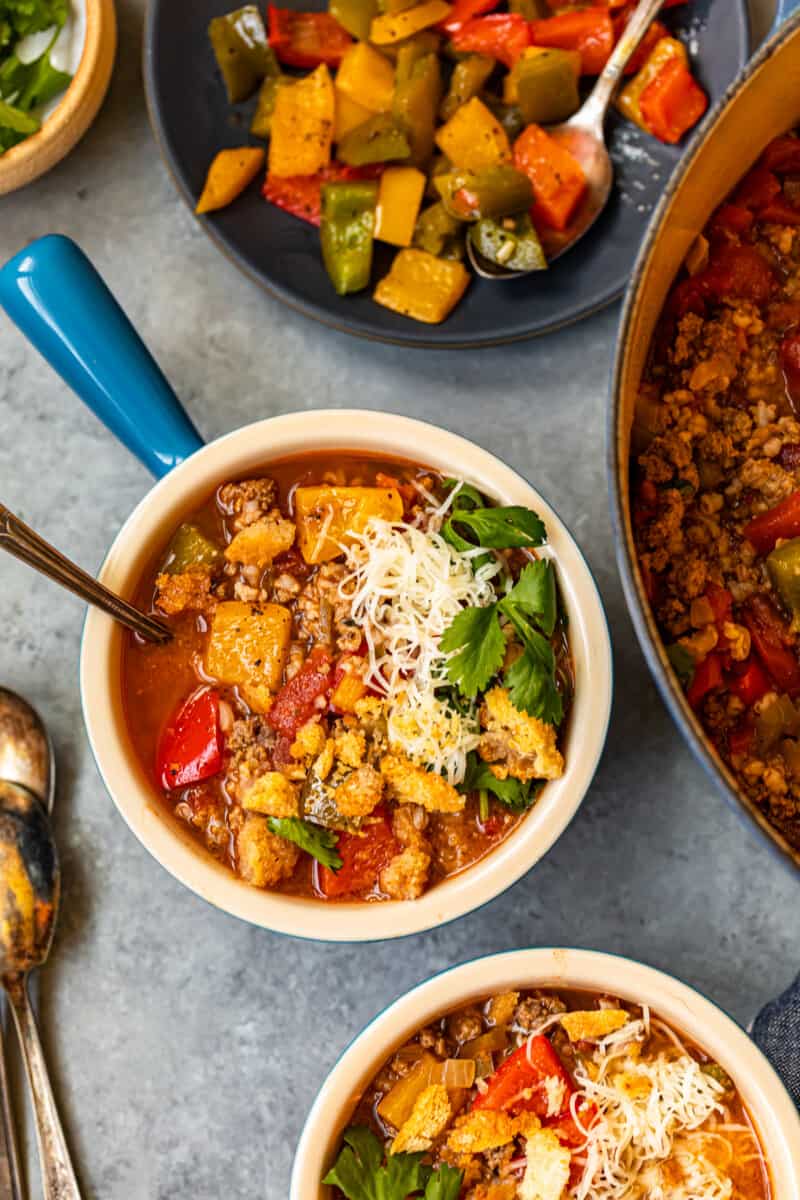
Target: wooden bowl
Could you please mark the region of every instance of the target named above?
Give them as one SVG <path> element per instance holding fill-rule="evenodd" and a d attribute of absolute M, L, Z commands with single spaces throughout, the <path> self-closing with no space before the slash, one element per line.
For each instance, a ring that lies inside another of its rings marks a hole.
<path fill-rule="evenodd" d="M 0 156 L 0 195 L 8 194 L 26 185 L 47 172 L 70 152 L 88 129 L 96 117 L 109 85 L 115 57 L 117 40 L 117 23 L 113 0 L 82 0 L 86 8 L 86 28 L 83 52 L 77 71 L 61 100 L 38 132 Z"/>

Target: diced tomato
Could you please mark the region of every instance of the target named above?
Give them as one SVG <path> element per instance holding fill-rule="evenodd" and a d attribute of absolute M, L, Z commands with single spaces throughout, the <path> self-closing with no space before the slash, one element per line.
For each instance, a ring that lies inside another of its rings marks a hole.
<path fill-rule="evenodd" d="M 712 236 L 727 235 L 743 236 L 751 231 L 754 221 L 753 212 L 748 208 L 732 203 L 721 205 L 713 215 L 709 223 L 709 229 Z"/>
<path fill-rule="evenodd" d="M 747 299 L 759 304 L 765 303 L 769 298 L 776 284 L 774 272 L 764 257 L 754 247 L 747 244 L 739 245 L 728 243 L 715 247 L 709 266 L 693 280 L 705 295 L 717 300 L 734 298 Z"/>
<path fill-rule="evenodd" d="M 504 1060 L 488 1080 L 486 1091 L 477 1096 L 472 1105 L 472 1110 L 506 1111 L 514 1115 L 524 1111 L 532 1111 L 542 1119 L 548 1116 L 551 1102 L 548 1093 L 549 1081 L 554 1078 L 563 1083 L 563 1103 L 558 1118 L 568 1111 L 570 1097 L 574 1089 L 572 1082 L 548 1037 L 541 1035 L 530 1039 Z"/>
<path fill-rule="evenodd" d="M 784 620 L 773 604 L 764 596 L 757 595 L 750 598 L 744 606 L 744 622 L 749 630 L 756 653 L 779 690 L 795 698 L 800 692 L 800 663 L 794 650 L 786 644 L 787 630 Z"/>
<path fill-rule="evenodd" d="M 514 167 L 530 178 L 534 193 L 534 203 L 531 209 L 531 217 L 537 228 L 548 228 L 562 231 L 567 228 L 586 192 L 586 179 L 580 164 L 569 151 L 540 127 L 532 123 L 521 133 L 514 145 Z"/>
<path fill-rule="evenodd" d="M 778 539 L 789 539 L 800 535 L 800 490 L 794 492 L 774 507 L 752 519 L 744 528 L 743 533 L 761 555 L 767 555 L 774 547 Z"/>
<path fill-rule="evenodd" d="M 216 774 L 221 770 L 224 746 L 219 717 L 219 694 L 211 688 L 203 687 L 194 692 L 179 708 L 167 725 L 161 737 L 157 753 L 156 771 L 160 785 L 167 790 L 199 782 Z"/>
<path fill-rule="evenodd" d="M 750 655 L 744 663 L 734 665 L 728 676 L 727 683 L 729 691 L 736 695 L 748 708 L 759 700 L 772 688 L 770 679 L 756 656 Z"/>
<path fill-rule="evenodd" d="M 269 43 L 282 63 L 301 68 L 314 68 L 323 63 L 335 67 L 339 65 L 345 52 L 353 43 L 352 38 L 328 12 L 302 12 L 279 8 L 271 4 L 268 8 L 269 32 Z"/>
<path fill-rule="evenodd" d="M 453 49 L 459 52 L 481 53 L 497 59 L 502 62 L 510 69 L 530 44 L 530 35 L 529 24 L 521 14 L 513 13 L 504 13 L 475 18 L 464 23 L 452 36 L 451 43 Z"/>
<path fill-rule="evenodd" d="M 712 651 L 703 661 L 696 665 L 693 679 L 686 693 L 689 703 L 693 709 L 697 709 L 706 695 L 711 691 L 720 686 L 723 681 L 723 659 L 721 654 Z"/>
<path fill-rule="evenodd" d="M 530 22 L 530 36 L 532 45 L 578 51 L 581 55 L 581 74 L 596 75 L 603 70 L 614 47 L 615 37 L 613 22 L 609 13 L 590 8 L 573 10 Z"/>
<path fill-rule="evenodd" d="M 781 193 L 781 185 L 775 174 L 760 163 L 745 176 L 736 189 L 732 197 L 733 203 L 739 206 L 753 210 L 759 210 L 772 201 Z"/>
<path fill-rule="evenodd" d="M 322 647 L 315 647 L 297 674 L 280 689 L 266 717 L 267 722 L 276 730 L 288 738 L 294 738 L 299 730 L 317 711 L 316 701 L 327 692 L 331 685 L 332 673 L 332 664 L 329 653 Z"/>
<path fill-rule="evenodd" d="M 370 890 L 376 885 L 380 872 L 401 849 L 393 834 L 390 822 L 385 810 L 377 808 L 360 833 L 339 833 L 337 850 L 343 864 L 337 872 L 315 863 L 315 883 L 318 891 L 325 897 L 336 897 L 361 894 Z"/>
<path fill-rule="evenodd" d="M 731 592 L 727 589 L 710 581 L 706 586 L 705 597 L 711 607 L 714 617 L 714 621 L 721 635 L 724 623 L 731 621 L 733 598 Z"/>
<path fill-rule="evenodd" d="M 321 188 L 324 183 L 361 179 L 375 179 L 379 177 L 383 168 L 381 164 L 358 167 L 351 167 L 344 164 L 334 162 L 313 176 L 277 177 L 268 174 L 263 189 L 263 194 L 266 200 L 294 216 L 319 227 L 321 219 Z"/>
<path fill-rule="evenodd" d="M 782 340 L 779 351 L 779 357 L 787 393 L 796 412 L 800 406 L 800 333 L 793 332 L 786 335 Z"/>
<path fill-rule="evenodd" d="M 781 174 L 791 174 L 800 173 L 800 138 L 788 135 L 784 135 L 773 140 L 765 149 L 761 157 L 761 162 L 764 166 Z"/>
<path fill-rule="evenodd" d="M 461 29 L 467 21 L 490 12 L 498 6 L 500 0 L 455 0 L 450 12 L 446 18 L 436 26 L 436 28 L 451 35 Z"/>

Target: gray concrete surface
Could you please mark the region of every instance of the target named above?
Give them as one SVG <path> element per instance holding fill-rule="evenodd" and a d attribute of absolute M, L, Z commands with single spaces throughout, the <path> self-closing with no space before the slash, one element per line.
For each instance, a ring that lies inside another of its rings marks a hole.
<path fill-rule="evenodd" d="M 486 445 L 533 478 L 570 524 L 597 572 L 616 644 L 617 702 L 606 755 L 579 817 L 540 867 L 483 911 L 436 932 L 397 943 L 358 948 L 302 944 L 247 927 L 196 900 L 157 865 L 128 833 L 97 777 L 82 730 L 76 675 L 82 606 L 10 559 L 0 562 L 0 681 L 27 693 L 52 724 L 61 776 L 56 823 L 64 864 L 64 908 L 52 962 L 40 984 L 44 1038 L 86 1196 L 112 1200 L 212 1200 L 286 1196 L 294 1147 L 311 1100 L 340 1050 L 377 1010 L 417 980 L 474 955 L 526 945 L 574 944 L 629 954 L 674 972 L 714 997 L 743 1022 L 800 966 L 798 885 L 738 823 L 684 747 L 658 697 L 632 634 L 615 570 L 604 473 L 606 381 L 618 315 L 616 307 L 544 341 L 478 354 L 413 353 L 357 342 L 307 322 L 260 293 L 215 252 L 180 203 L 159 160 L 146 120 L 138 67 L 143 0 L 121 2 L 121 51 L 111 95 L 95 128 L 68 162 L 20 195 L 0 200 L 0 258 L 54 229 L 75 235 L 97 263 L 209 438 L 258 417 L 298 408 L 357 403 L 433 419 Z M 149 486 L 147 474 L 74 399 L 8 323 L 0 319 L 0 498 L 66 552 L 93 569 L 130 509 Z M 766 24 L 771 0 L 760 0 L 759 29 Z M 35 1169 L 29 1195 L 42 1196 Z"/>

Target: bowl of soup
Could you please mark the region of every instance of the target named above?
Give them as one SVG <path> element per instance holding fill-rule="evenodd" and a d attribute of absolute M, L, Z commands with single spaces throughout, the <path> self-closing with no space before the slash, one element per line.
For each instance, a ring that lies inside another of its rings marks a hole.
<path fill-rule="evenodd" d="M 345 1052 L 319 1091 L 298 1145 L 289 1200 L 355 1200 L 362 1195 L 398 1194 L 408 1198 L 469 1196 L 486 1200 L 581 1200 L 586 1197 L 771 1199 L 794 1200 L 800 1195 L 800 1116 L 771 1065 L 739 1026 L 710 1001 L 671 976 L 624 958 L 584 950 L 532 949 L 491 956 L 453 968 L 411 990 L 378 1016 Z"/>
<path fill-rule="evenodd" d="M 103 779 L 129 826 L 163 865 L 206 899 L 247 920 L 285 932 L 337 940 L 395 936 L 440 924 L 491 899 L 531 868 L 569 823 L 591 781 L 604 743 L 611 696 L 610 647 L 601 601 L 580 551 L 553 510 L 529 484 L 495 458 L 453 434 L 390 414 L 338 411 L 281 416 L 235 432 L 192 455 L 154 488 L 121 531 L 101 572 L 101 580 L 164 620 L 173 636 L 165 646 L 145 644 L 93 612 L 87 618 L 80 673 L 88 733 Z"/>

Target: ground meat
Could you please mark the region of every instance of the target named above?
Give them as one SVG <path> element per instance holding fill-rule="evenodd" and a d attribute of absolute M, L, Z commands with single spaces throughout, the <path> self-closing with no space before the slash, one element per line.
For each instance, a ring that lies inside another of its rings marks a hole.
<path fill-rule="evenodd" d="M 521 1032 L 528 1034 L 541 1024 L 547 1017 L 568 1011 L 567 1005 L 555 995 L 551 995 L 541 992 L 537 992 L 530 996 L 525 998 L 518 1004 L 513 1016 L 512 1025 Z"/>
<path fill-rule="evenodd" d="M 261 717 L 249 717 L 236 719 L 226 743 L 226 751 L 229 757 L 227 768 L 227 789 L 235 796 L 242 794 L 257 778 L 270 770 L 272 765 L 272 748 L 274 744 L 274 732 Z"/>
<path fill-rule="evenodd" d="M 447 1018 L 447 1028 L 448 1034 L 456 1043 L 463 1044 L 476 1038 L 483 1033 L 483 1021 L 480 1011 L 476 1009 L 462 1009 Z"/>
<path fill-rule="evenodd" d="M 226 807 L 220 799 L 207 794 L 203 789 L 188 790 L 174 809 L 176 816 L 190 824 L 202 834 L 209 849 L 214 853 L 221 856 L 228 848 L 231 832 L 226 821 Z"/>
<path fill-rule="evenodd" d="M 297 598 L 296 605 L 303 634 L 315 643 L 331 644 L 336 640 L 337 649 L 343 652 L 356 650 L 360 646 L 361 632 L 354 626 L 350 617 L 350 604 L 338 595 L 339 585 L 345 574 L 345 568 L 342 563 L 335 562 L 322 565 L 315 574 L 305 585 Z"/>
<path fill-rule="evenodd" d="M 274 504 L 277 489 L 274 481 L 268 478 L 260 478 L 233 483 L 226 483 L 218 490 L 217 499 L 219 506 L 227 516 L 232 517 L 232 527 L 237 532 L 258 521 L 268 513 Z"/>

